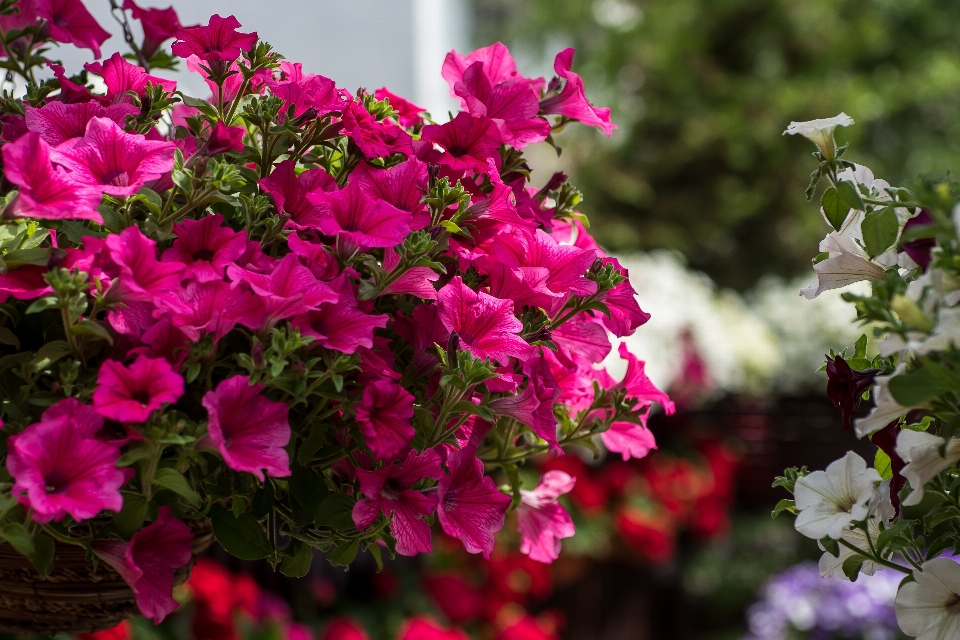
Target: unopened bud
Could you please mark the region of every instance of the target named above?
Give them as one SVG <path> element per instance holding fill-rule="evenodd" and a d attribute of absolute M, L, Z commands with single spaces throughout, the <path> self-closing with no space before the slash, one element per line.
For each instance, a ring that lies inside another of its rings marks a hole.
<path fill-rule="evenodd" d="M 900 294 L 896 294 L 891 301 L 891 308 L 900 318 L 903 322 L 921 331 L 928 332 L 934 328 L 934 323 L 932 319 L 926 315 L 913 299 L 907 296 Z"/>

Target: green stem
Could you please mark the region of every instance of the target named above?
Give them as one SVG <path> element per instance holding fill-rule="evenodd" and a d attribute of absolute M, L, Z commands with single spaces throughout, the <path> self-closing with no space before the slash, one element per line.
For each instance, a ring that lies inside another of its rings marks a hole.
<path fill-rule="evenodd" d="M 908 575 L 913 573 L 913 571 L 907 568 L 877 556 L 873 556 L 868 552 L 859 548 L 845 540 L 839 538 L 838 542 L 839 544 L 848 548 L 869 560 Z"/>

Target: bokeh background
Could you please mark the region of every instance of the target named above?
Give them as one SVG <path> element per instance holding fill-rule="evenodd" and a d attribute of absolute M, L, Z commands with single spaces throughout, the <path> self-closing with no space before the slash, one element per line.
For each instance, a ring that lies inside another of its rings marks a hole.
<path fill-rule="evenodd" d="M 661 450 L 641 462 L 568 456 L 553 465 L 577 474 L 579 484 L 567 502 L 580 531 L 550 568 L 507 554 L 486 562 L 464 556 L 438 538 L 435 557 L 393 562 L 378 574 L 371 559 L 361 557 L 348 573 L 317 562 L 311 575 L 297 582 L 221 554 L 199 566 L 190 585 L 180 591 L 185 610 L 160 629 L 135 621 L 136 638 L 362 639 L 343 625 L 360 624 L 371 639 L 395 638 L 402 621 L 419 612 L 473 638 L 598 640 L 898 638 L 890 604 L 897 585 L 882 577 L 853 584 L 818 580 L 815 562 L 821 553 L 783 520 L 770 520 L 770 508 L 783 496 L 769 486 L 776 474 L 792 464 L 824 465 L 851 447 L 872 456 L 871 447 L 841 431 L 838 411 L 824 398 L 823 353 L 850 345 L 858 337 L 851 310 L 834 293 L 808 303 L 796 291 L 813 277 L 810 261 L 827 227 L 802 194 L 813 166 L 807 141 L 780 136 L 789 122 L 847 113 L 858 123 L 838 133 L 851 158 L 896 185 L 922 173 L 942 175 L 960 166 L 960 3 L 947 0 L 444 0 L 173 0 L 184 24 L 205 20 L 210 13 L 234 14 L 289 58 L 351 90 L 385 86 L 427 108 L 439 122 L 453 106 L 439 72 L 445 52 L 505 42 L 525 75 L 551 77 L 553 54 L 566 46 L 577 47 L 575 64 L 595 105 L 610 106 L 618 128 L 609 139 L 584 127 L 560 135 L 561 159 L 547 144 L 527 152 L 537 184 L 562 166 L 584 195 L 583 209 L 599 242 L 628 265 L 642 308 L 654 315 L 630 342 L 631 350 L 647 360 L 650 376 L 678 399 L 679 414 L 652 420 Z M 86 1 L 103 26 L 116 32 L 107 0 Z M 189 91 L 203 96 L 203 82 L 183 75 L 177 77 Z M 72 69 L 89 58 L 65 48 L 62 56 Z M 453 630 L 406 638 L 463 639 Z"/>

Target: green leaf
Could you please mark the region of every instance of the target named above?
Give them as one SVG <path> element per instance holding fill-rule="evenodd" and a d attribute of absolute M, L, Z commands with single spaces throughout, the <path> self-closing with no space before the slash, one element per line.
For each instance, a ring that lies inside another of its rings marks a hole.
<path fill-rule="evenodd" d="M 374 542 L 375 543 L 368 543 L 366 546 L 367 551 L 369 551 L 373 557 L 377 565 L 377 569 L 378 573 L 383 570 L 382 550 L 380 546 Z"/>
<path fill-rule="evenodd" d="M 295 501 L 301 508 L 295 519 L 300 527 L 314 521 L 320 505 L 329 492 L 323 479 L 318 473 L 295 462 L 291 466 L 292 474 L 289 481 L 289 487 Z"/>
<path fill-rule="evenodd" d="M 41 312 L 58 306 L 59 302 L 56 296 L 48 296 L 37 299 L 29 305 L 25 312 L 27 315 Z"/>
<path fill-rule="evenodd" d="M 118 532 L 123 538 L 128 539 L 141 528 L 147 516 L 149 504 L 145 497 L 139 494 L 123 493 L 124 502 L 121 511 L 113 516 L 112 520 Z"/>
<path fill-rule="evenodd" d="M 18 522 L 10 522 L 3 526 L 2 534 L 5 540 L 11 544 L 16 551 L 31 559 L 34 557 L 35 550 L 34 541 L 27 528 L 22 524 Z"/>
<path fill-rule="evenodd" d="M 43 535 L 39 535 L 33 539 L 34 553 L 32 560 L 35 567 L 41 578 L 46 578 L 52 568 L 53 560 L 55 549 L 55 540 L 49 536 Z"/>
<path fill-rule="evenodd" d="M 881 532 L 878 537 L 875 544 L 878 552 L 882 552 L 894 539 L 899 537 L 901 533 L 912 529 L 915 523 L 912 521 L 902 521 L 895 524 Z"/>
<path fill-rule="evenodd" d="M 348 566 L 356 557 L 359 546 L 359 540 L 352 540 L 349 544 L 337 546 L 326 553 L 326 560 L 333 566 Z"/>
<path fill-rule="evenodd" d="M 314 550 L 310 545 L 298 540 L 294 540 L 291 544 L 293 548 L 293 554 L 284 558 L 280 568 L 281 573 L 287 576 L 298 578 L 304 576 L 308 573 L 312 563 Z"/>
<path fill-rule="evenodd" d="M 889 456 L 882 450 L 878 449 L 875 455 L 874 468 L 884 480 L 892 477 L 892 462 Z"/>
<path fill-rule="evenodd" d="M 836 188 L 831 186 L 824 193 L 822 197 L 821 202 L 825 215 L 828 221 L 835 230 L 840 230 L 850 211 L 850 207 L 844 202 Z"/>
<path fill-rule="evenodd" d="M 862 556 L 854 555 L 845 560 L 842 566 L 843 573 L 844 573 L 852 583 L 856 581 L 862 566 L 865 560 Z"/>
<path fill-rule="evenodd" d="M 0 326 L 0 344 L 3 344 L 13 346 L 15 350 L 20 350 L 20 342 L 17 336 L 7 327 Z"/>
<path fill-rule="evenodd" d="M 137 448 L 131 449 L 120 456 L 115 465 L 118 467 L 125 467 L 130 466 L 140 460 L 150 457 L 151 451 L 149 447 L 139 447 Z"/>
<path fill-rule="evenodd" d="M 838 542 L 834 539 L 827 536 L 819 541 L 824 550 L 830 554 L 835 557 L 839 557 L 840 551 Z"/>
<path fill-rule="evenodd" d="M 112 345 L 114 344 L 113 338 L 104 326 L 97 322 L 84 317 L 79 323 L 71 328 L 71 333 L 76 334 L 87 334 L 96 336 Z"/>
<path fill-rule="evenodd" d="M 322 445 L 324 437 L 323 430 L 319 425 L 314 425 L 307 439 L 301 444 L 297 453 L 297 459 L 304 467 L 308 466 L 316 453 Z"/>
<path fill-rule="evenodd" d="M 798 513 L 794 500 L 787 499 L 783 499 L 778 502 L 771 515 L 772 518 L 776 518 L 781 512 L 786 511 L 795 515 Z"/>
<path fill-rule="evenodd" d="M 62 340 L 57 340 L 46 343 L 42 346 L 30 363 L 30 370 L 35 373 L 43 370 L 49 367 L 50 365 L 71 353 L 71 349 L 68 343 Z"/>
<path fill-rule="evenodd" d="M 842 201 L 851 208 L 856 209 L 861 211 L 865 210 L 865 205 L 856 185 L 848 181 L 840 181 L 837 186 L 838 194 Z"/>
<path fill-rule="evenodd" d="M 259 560 L 267 557 L 272 551 L 267 535 L 261 524 L 249 514 L 242 513 L 235 517 L 229 510 L 219 510 L 211 518 L 215 536 L 225 550 L 236 557 L 247 560 Z"/>
<path fill-rule="evenodd" d="M 10 251 L 4 255 L 4 260 L 10 268 L 23 265 L 28 265 L 45 266 L 49 263 L 52 251 L 50 248 L 38 248 L 36 249 L 25 249 Z"/>
<path fill-rule="evenodd" d="M 883 253 L 896 241 L 899 230 L 899 221 L 892 207 L 886 207 L 866 214 L 861 224 L 861 229 L 865 247 L 869 257 L 875 257 Z"/>
<path fill-rule="evenodd" d="M 210 103 L 201 99 L 194 98 L 178 92 L 185 105 L 198 109 L 202 113 L 210 118 L 219 119 L 219 115 L 215 107 Z"/>
<path fill-rule="evenodd" d="M 894 377 L 889 380 L 889 389 L 895 400 L 900 404 L 906 407 L 912 407 L 921 405 L 931 399 L 951 390 L 949 386 L 929 369 L 922 367 Z"/>
<path fill-rule="evenodd" d="M 187 500 L 190 505 L 199 509 L 201 502 L 201 498 L 182 474 L 171 468 L 161 468 L 156 471 L 153 480 L 153 484 L 170 490 Z"/>
<path fill-rule="evenodd" d="M 341 493 L 335 493 L 322 500 L 316 515 L 316 524 L 340 531 L 356 528 L 352 516 L 352 510 L 356 501 L 354 497 Z"/>

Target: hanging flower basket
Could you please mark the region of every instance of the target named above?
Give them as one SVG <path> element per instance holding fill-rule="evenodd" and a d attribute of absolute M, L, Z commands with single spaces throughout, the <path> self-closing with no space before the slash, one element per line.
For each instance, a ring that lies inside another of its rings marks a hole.
<path fill-rule="evenodd" d="M 110 628 L 138 612 L 135 594 L 120 574 L 108 564 L 101 562 L 94 568 L 84 547 L 56 542 L 50 570 L 46 577 L 41 577 L 31 560 L 8 545 L 0 545 L 0 632 L 14 632 L 40 634 L 85 633 Z M 193 537 L 191 545 L 194 560 L 214 542 L 212 526 L 207 518 L 187 521 Z M 190 575 L 192 562 L 174 571 L 174 585 L 184 584 Z"/>

